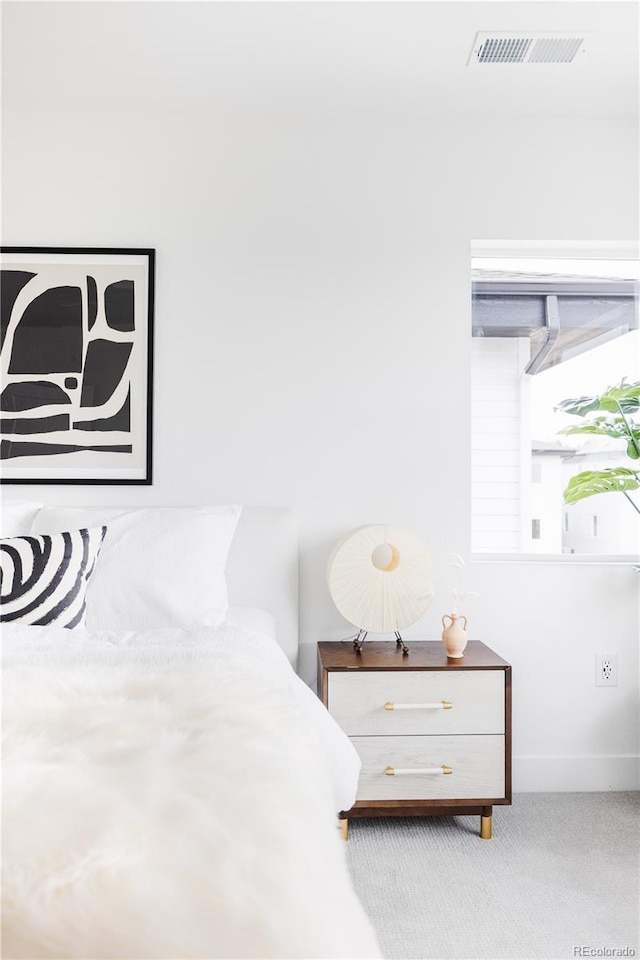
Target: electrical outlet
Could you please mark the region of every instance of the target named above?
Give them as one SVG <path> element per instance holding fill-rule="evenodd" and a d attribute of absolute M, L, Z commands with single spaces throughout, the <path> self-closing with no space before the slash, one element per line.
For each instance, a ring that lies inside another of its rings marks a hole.
<path fill-rule="evenodd" d="M 618 686 L 618 663 L 616 654 L 596 654 L 596 686 Z"/>

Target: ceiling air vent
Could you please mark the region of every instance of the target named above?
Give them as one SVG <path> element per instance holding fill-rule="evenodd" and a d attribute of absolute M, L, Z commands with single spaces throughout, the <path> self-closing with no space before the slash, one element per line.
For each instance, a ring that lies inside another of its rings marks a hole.
<path fill-rule="evenodd" d="M 520 33 L 510 32 L 482 32 L 477 34 L 469 60 L 467 65 L 504 64 L 521 64 L 528 63 L 549 64 L 572 63 L 579 54 L 584 52 L 585 37 L 580 35 L 524 32 Z"/>

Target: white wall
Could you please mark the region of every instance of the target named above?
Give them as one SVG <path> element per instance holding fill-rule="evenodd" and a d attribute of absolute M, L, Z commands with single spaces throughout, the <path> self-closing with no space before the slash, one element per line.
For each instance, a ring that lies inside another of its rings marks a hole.
<path fill-rule="evenodd" d="M 3 243 L 39 245 L 155 246 L 157 252 L 155 402 L 155 482 L 151 488 L 9 488 L 12 495 L 32 495 L 56 502 L 168 504 L 233 501 L 294 506 L 299 514 L 301 543 L 302 675 L 312 680 L 317 639 L 343 637 L 351 631 L 333 608 L 325 584 L 325 559 L 334 540 L 359 523 L 388 521 L 409 527 L 424 539 L 435 558 L 439 595 L 413 636 L 437 637 L 449 605 L 447 556 L 452 550 L 467 555 L 470 541 L 470 239 L 632 240 L 637 233 L 637 133 L 611 121 L 444 122 L 418 114 L 386 115 L 382 106 L 365 113 L 267 117 L 161 114 L 8 115 L 4 117 Z M 473 564 L 469 586 L 482 594 L 469 613 L 472 636 L 490 644 L 514 664 L 515 789 L 602 789 L 633 786 L 638 745 L 638 576 L 628 566 Z M 597 649 L 619 655 L 620 686 L 595 689 L 593 660 Z"/>

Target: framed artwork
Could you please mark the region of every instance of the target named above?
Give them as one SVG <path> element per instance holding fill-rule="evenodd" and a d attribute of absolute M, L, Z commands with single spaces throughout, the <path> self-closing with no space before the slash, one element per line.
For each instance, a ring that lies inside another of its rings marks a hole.
<path fill-rule="evenodd" d="M 9 247 L 0 247 L 0 479 L 1 483 L 152 484 L 152 371 L 155 250 L 147 249 Z"/>

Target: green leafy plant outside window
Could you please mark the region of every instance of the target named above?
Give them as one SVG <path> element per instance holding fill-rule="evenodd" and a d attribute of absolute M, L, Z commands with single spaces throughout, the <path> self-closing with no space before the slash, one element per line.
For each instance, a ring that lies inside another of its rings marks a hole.
<path fill-rule="evenodd" d="M 624 378 L 617 386 L 609 387 L 600 396 L 589 396 L 563 400 L 554 409 L 561 412 L 589 419 L 582 424 L 565 428 L 559 432 L 566 435 L 600 435 L 625 442 L 626 456 L 632 461 L 640 461 L 640 425 L 632 418 L 640 412 L 640 381 L 628 384 Z M 565 503 L 572 504 L 580 500 L 600 493 L 621 492 L 640 515 L 640 509 L 628 493 L 640 487 L 640 462 L 638 468 L 623 466 L 618 466 L 601 470 L 584 471 L 571 478 L 563 494 Z"/>

